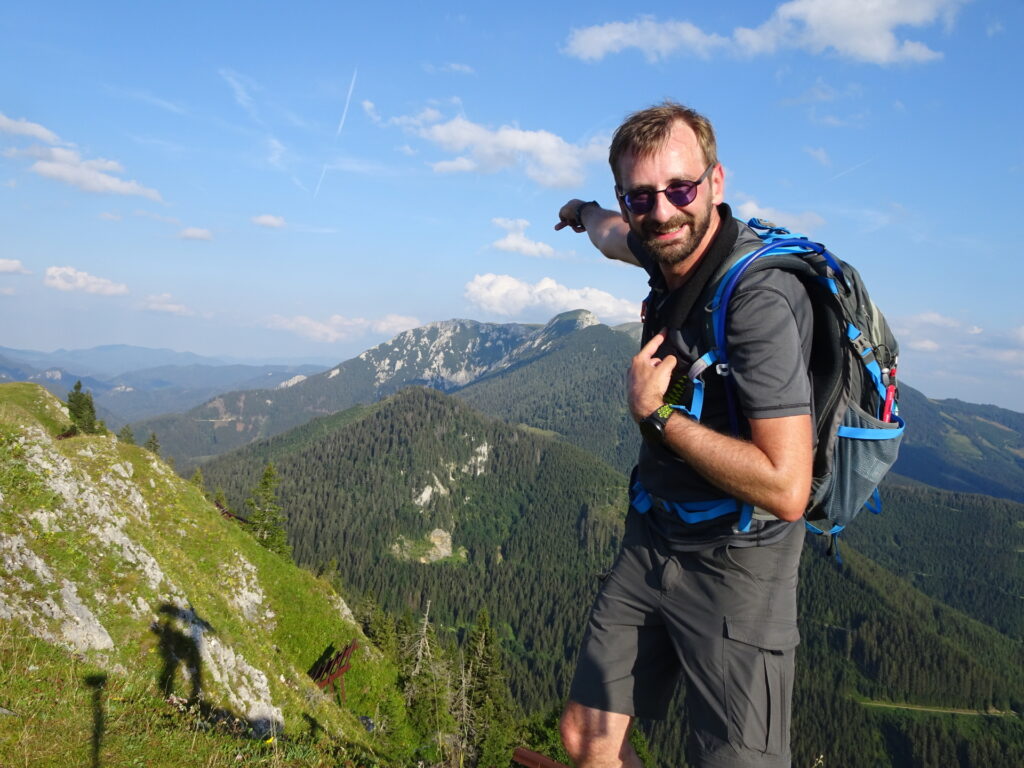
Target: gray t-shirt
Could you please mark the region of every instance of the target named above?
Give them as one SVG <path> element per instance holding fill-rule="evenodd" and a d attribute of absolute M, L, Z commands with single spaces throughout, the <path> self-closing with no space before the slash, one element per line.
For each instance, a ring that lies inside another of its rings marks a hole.
<path fill-rule="evenodd" d="M 772 418 L 812 413 L 812 389 L 809 368 L 814 313 L 805 288 L 795 275 L 778 269 L 767 269 L 752 274 L 739 282 L 728 310 L 726 336 L 731 374 L 734 378 L 741 437 L 749 438 L 747 418 Z M 748 532 L 735 532 L 737 514 L 699 524 L 685 524 L 676 514 L 656 506 L 650 512 L 651 523 L 677 549 L 702 549 L 726 539 L 735 546 L 751 546 L 781 537 L 790 524 L 776 519 L 755 518 Z M 637 478 L 651 495 L 671 501 L 700 501 L 726 498 L 728 494 L 713 485 L 670 449 L 644 441 L 640 449 Z M 683 347 L 665 345 L 658 354 L 676 354 L 680 361 L 676 368 L 676 378 L 685 375 L 690 363 L 707 351 L 704 310 L 697 306 L 676 339 Z M 701 423 L 725 434 L 732 434 L 723 377 L 711 369 L 704 373 L 705 395 Z M 760 240 L 743 224 L 729 217 L 723 224 L 712 248 L 729 248 L 730 257 L 750 253 Z M 631 237 L 631 246 L 639 258 L 642 247 Z M 655 267 L 648 254 L 643 252 L 641 262 Z M 653 273 L 652 286 L 657 295 L 657 276 Z M 681 404 L 690 406 L 688 391 Z"/>

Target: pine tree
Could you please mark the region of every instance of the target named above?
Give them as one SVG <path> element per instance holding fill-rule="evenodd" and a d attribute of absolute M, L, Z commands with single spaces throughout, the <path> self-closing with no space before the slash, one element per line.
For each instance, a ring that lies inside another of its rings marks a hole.
<path fill-rule="evenodd" d="M 500 646 L 490 622 L 489 611 L 482 607 L 467 641 L 466 660 L 467 697 L 472 719 L 469 730 L 471 748 L 474 754 L 474 764 L 479 766 L 506 765 L 510 761 L 515 739 L 517 719 L 503 664 Z"/>
<path fill-rule="evenodd" d="M 151 432 L 143 447 L 158 456 L 160 455 L 160 445 L 155 432 Z"/>
<path fill-rule="evenodd" d="M 276 497 L 277 475 L 273 463 L 268 463 L 259 482 L 246 501 L 249 512 L 248 518 L 252 535 L 266 548 L 285 557 L 291 558 L 291 549 L 287 541 L 286 516 Z"/>
<path fill-rule="evenodd" d="M 425 737 L 419 756 L 431 765 L 451 764 L 458 730 L 452 711 L 453 698 L 451 688 L 452 678 L 451 669 L 438 642 L 429 618 L 430 601 L 418 626 L 413 628 L 404 638 L 402 659 L 403 675 L 403 691 L 411 723 L 415 729 Z"/>
<path fill-rule="evenodd" d="M 202 491 L 204 495 L 206 495 L 205 482 L 201 468 L 197 467 L 189 481 Z"/>
<path fill-rule="evenodd" d="M 123 443 L 133 445 L 135 444 L 135 437 L 130 425 L 126 425 L 118 432 L 118 440 Z"/>
<path fill-rule="evenodd" d="M 86 434 L 95 434 L 101 430 L 97 423 L 94 403 L 91 393 L 83 390 L 80 379 L 68 394 L 67 403 L 69 413 L 74 430 Z"/>

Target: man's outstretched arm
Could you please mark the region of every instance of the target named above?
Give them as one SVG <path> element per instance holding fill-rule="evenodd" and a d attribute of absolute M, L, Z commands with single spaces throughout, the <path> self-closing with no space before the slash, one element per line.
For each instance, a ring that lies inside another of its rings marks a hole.
<path fill-rule="evenodd" d="M 621 213 L 602 208 L 598 204 L 572 199 L 562 206 L 559 212 L 559 221 L 553 228 L 557 231 L 569 226 L 577 233 L 586 231 L 593 245 L 606 257 L 637 266 L 641 265 L 627 245 L 627 238 L 629 227 L 622 217 Z"/>

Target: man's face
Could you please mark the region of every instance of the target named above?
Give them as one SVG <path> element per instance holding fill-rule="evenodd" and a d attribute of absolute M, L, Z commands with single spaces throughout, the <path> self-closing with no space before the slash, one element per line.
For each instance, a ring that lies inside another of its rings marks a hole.
<path fill-rule="evenodd" d="M 620 199 L 623 215 L 630 227 L 663 267 L 670 268 L 703 251 L 710 236 L 709 229 L 715 205 L 721 201 L 722 171 L 718 166 L 697 189 L 697 196 L 689 205 L 679 208 L 670 203 L 664 193 L 657 193 L 655 207 L 643 215 L 629 212 Z M 677 122 L 663 146 L 649 157 L 638 158 L 630 153 L 624 154 L 619 163 L 619 175 L 622 193 L 643 188 L 660 190 L 677 181 L 694 181 L 700 178 L 707 166 L 693 130 L 683 122 Z"/>

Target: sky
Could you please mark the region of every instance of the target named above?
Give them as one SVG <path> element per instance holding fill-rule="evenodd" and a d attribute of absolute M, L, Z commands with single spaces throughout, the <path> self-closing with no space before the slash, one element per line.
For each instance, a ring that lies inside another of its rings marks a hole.
<path fill-rule="evenodd" d="M 11 2 L 0 19 L 0 346 L 48 351 L 127 343 L 236 358 L 343 361 L 407 328 L 454 317 L 499 322 L 544 322 L 562 310 L 588 308 L 609 325 L 637 320 L 647 284 L 642 271 L 601 258 L 584 235 L 553 229 L 560 206 L 571 197 L 616 206 L 606 154 L 610 135 L 629 113 L 669 98 L 691 106 L 713 120 L 726 176 L 726 199 L 741 218 L 759 215 L 806 233 L 858 268 L 901 341 L 900 378 L 934 398 L 955 397 L 1024 411 L 1024 307 L 1018 219 L 1024 198 L 1023 4 L 1015 0 L 792 0 L 788 2 L 679 2 L 629 10 L 620 3 L 253 3 Z"/>

